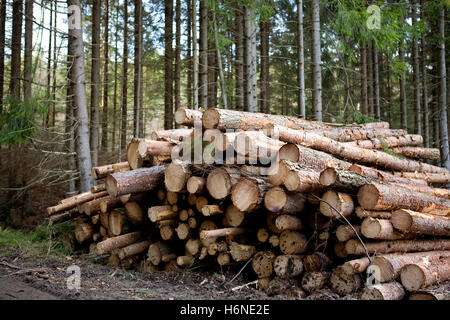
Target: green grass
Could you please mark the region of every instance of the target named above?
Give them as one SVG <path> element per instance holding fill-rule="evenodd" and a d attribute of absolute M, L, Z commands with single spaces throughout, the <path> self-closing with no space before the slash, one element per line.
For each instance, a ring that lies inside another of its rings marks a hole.
<path fill-rule="evenodd" d="M 5 228 L 7 229 L 0 228 L 0 248 L 3 249 L 0 255 L 9 255 L 18 250 L 26 255 L 53 256 L 67 256 L 73 254 L 72 250 L 65 247 L 61 241 L 61 237 L 65 234 L 73 230 L 73 223 L 66 223 L 53 226 L 40 226 L 31 232 L 26 232 L 21 230 Z"/>

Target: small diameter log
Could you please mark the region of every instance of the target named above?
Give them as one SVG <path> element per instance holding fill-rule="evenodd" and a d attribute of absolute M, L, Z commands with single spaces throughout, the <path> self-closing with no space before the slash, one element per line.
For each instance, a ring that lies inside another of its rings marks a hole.
<path fill-rule="evenodd" d="M 96 180 L 105 178 L 108 175 L 116 172 L 120 172 L 129 171 L 130 169 L 128 162 L 120 162 L 122 163 L 111 164 L 103 166 L 97 167 L 92 168 L 92 170 L 93 178 Z"/>
<path fill-rule="evenodd" d="M 76 210 L 72 210 L 59 214 L 54 215 L 49 217 L 48 220 L 48 225 L 52 226 L 53 225 L 67 221 L 71 220 L 78 216 L 79 214 L 80 213 Z"/>
<path fill-rule="evenodd" d="M 269 289 L 269 286 L 271 279 L 270 277 L 265 277 L 267 278 L 259 278 L 257 282 L 257 289 L 261 290 L 266 291 Z"/>
<path fill-rule="evenodd" d="M 370 264 L 370 260 L 367 258 L 360 258 L 362 259 L 357 259 L 348 261 L 344 263 L 341 267 L 345 273 L 350 274 L 362 273 L 365 272 Z"/>
<path fill-rule="evenodd" d="M 407 291 L 417 291 L 439 283 L 444 282 L 450 279 L 450 257 L 434 259 L 425 259 L 418 263 L 405 265 L 401 270 L 400 278 L 402 284 Z"/>
<path fill-rule="evenodd" d="M 176 260 L 172 260 L 166 263 L 165 263 L 162 269 L 165 272 L 179 272 L 180 270 L 179 266 L 177 264 Z"/>
<path fill-rule="evenodd" d="M 331 263 L 331 261 L 324 253 L 320 252 L 315 252 L 311 254 L 306 256 L 303 260 L 303 264 L 306 272 L 313 272 L 326 271 L 329 266 Z"/>
<path fill-rule="evenodd" d="M 310 273 L 305 273 L 302 279 L 301 284 L 302 287 L 306 292 L 311 293 L 318 290 L 322 289 L 328 282 L 330 277 L 330 272 L 308 272 Z"/>
<path fill-rule="evenodd" d="M 353 228 L 352 228 L 348 225 L 340 225 L 336 230 L 336 236 L 337 240 L 341 242 L 345 242 L 351 239 L 356 238 L 356 234 L 357 235 L 353 229 L 354 228 L 359 235 L 361 232 L 361 227 L 359 226 L 353 226 Z"/>
<path fill-rule="evenodd" d="M 125 204 L 128 202 L 136 202 L 145 200 L 147 193 L 145 192 L 141 192 L 143 193 L 127 194 L 119 196 L 120 201 L 124 204 Z M 165 192 L 163 197 L 164 198 L 160 200 L 164 200 L 165 196 Z M 159 195 L 159 190 L 158 193 Z"/>
<path fill-rule="evenodd" d="M 157 166 L 149 168 L 142 168 L 131 171 L 111 174 L 106 179 L 106 188 L 109 194 L 113 197 L 117 197 L 124 194 L 135 193 L 142 192 L 155 189 L 161 185 L 164 180 L 164 174 L 165 170 L 164 166 Z"/>
<path fill-rule="evenodd" d="M 423 142 L 423 137 L 420 135 L 410 135 L 408 134 L 403 136 L 392 136 L 381 139 L 376 138 L 367 140 L 360 140 L 349 142 L 348 141 L 348 145 L 356 146 L 367 149 L 380 149 L 396 147 L 407 146 L 412 146 L 421 145 Z"/>
<path fill-rule="evenodd" d="M 306 195 L 299 193 L 287 193 L 283 188 L 277 187 L 272 188 L 265 194 L 264 201 L 265 208 L 269 211 L 281 214 L 297 214 L 303 212 L 305 208 L 306 202 Z"/>
<path fill-rule="evenodd" d="M 199 260 L 204 260 L 208 254 L 208 252 L 206 251 L 208 251 L 206 247 L 202 247 L 200 251 Z"/>
<path fill-rule="evenodd" d="M 117 255 L 121 261 L 129 257 L 141 254 L 142 253 L 147 251 L 151 241 L 145 240 L 125 247 L 120 249 L 117 254 Z"/>
<path fill-rule="evenodd" d="M 200 231 L 200 239 L 215 239 L 220 237 L 233 236 L 239 235 L 249 232 L 245 229 L 241 228 L 225 228 L 221 229 L 211 230 L 206 230 Z"/>
<path fill-rule="evenodd" d="M 80 243 L 83 243 L 88 241 L 91 240 L 95 232 L 94 233 L 94 228 L 91 224 L 87 223 L 80 223 L 82 224 L 77 224 L 74 231 L 76 240 Z"/>
<path fill-rule="evenodd" d="M 289 298 L 298 299 L 303 299 L 307 296 L 304 291 L 300 286 L 299 282 L 296 278 L 290 277 L 286 277 L 282 278 L 276 277 L 270 281 L 266 292 L 268 296 L 284 295 Z"/>
<path fill-rule="evenodd" d="M 257 238 L 260 243 L 266 243 L 269 239 L 269 235 L 270 237 L 268 230 L 265 228 L 259 228 L 257 232 Z"/>
<path fill-rule="evenodd" d="M 101 211 L 101 204 L 106 201 L 106 207 L 108 207 L 110 202 L 112 208 L 115 204 L 119 205 L 120 203 L 120 199 L 119 201 L 115 200 L 110 196 L 109 195 L 104 197 L 92 200 L 81 205 L 79 209 L 80 212 L 84 213 L 89 216 L 96 213 Z M 107 211 L 109 210 L 105 210 L 105 212 Z"/>
<path fill-rule="evenodd" d="M 233 205 L 231 203 L 227 208 L 225 213 L 225 217 L 227 224 L 231 227 L 238 227 L 242 225 L 245 219 L 245 213 L 241 211 Z"/>
<path fill-rule="evenodd" d="M 202 111 L 194 110 L 186 108 L 179 108 L 175 113 L 175 123 L 186 126 L 193 127 L 195 121 L 201 121 L 202 119 L 203 113 Z"/>
<path fill-rule="evenodd" d="M 144 213 L 141 207 L 138 203 L 134 202 L 127 202 L 124 207 L 125 208 L 125 212 L 130 222 L 134 225 L 138 225 L 144 222 Z"/>
<path fill-rule="evenodd" d="M 336 256 L 340 258 L 346 258 L 348 254 L 346 248 L 346 244 L 354 240 L 350 240 L 346 243 L 340 242 L 336 242 L 334 245 L 333 250 Z"/>
<path fill-rule="evenodd" d="M 369 253 L 373 254 L 374 253 L 380 254 L 384 253 L 405 252 L 415 252 L 439 250 L 450 250 L 450 239 L 439 239 L 437 240 L 400 240 L 388 241 L 374 242 L 364 243 Z M 349 255 L 365 255 L 365 252 L 359 240 L 352 239 L 346 242 L 345 247 Z"/>
<path fill-rule="evenodd" d="M 295 255 L 281 255 L 275 258 L 274 265 L 274 270 L 277 276 L 282 278 L 285 277 L 296 277 L 302 274 L 304 268 L 301 256 Z"/>
<path fill-rule="evenodd" d="M 189 218 L 189 215 L 187 210 L 183 209 L 184 210 L 180 210 L 178 214 L 178 217 L 180 221 L 187 222 Z"/>
<path fill-rule="evenodd" d="M 215 242 L 209 245 L 208 248 L 208 254 L 212 256 L 214 256 L 221 252 L 226 252 L 228 249 L 228 245 L 226 241 L 222 241 L 218 242 Z"/>
<path fill-rule="evenodd" d="M 389 282 L 397 278 L 400 274 L 401 270 L 405 265 L 412 264 L 417 264 L 423 262 L 437 260 L 450 257 L 450 251 L 431 251 L 427 252 L 394 254 L 389 254 L 375 257 L 372 263 L 373 267 L 371 271 L 374 278 L 380 282 Z"/>
<path fill-rule="evenodd" d="M 287 175 L 290 170 L 290 163 L 292 162 L 285 160 L 281 160 L 281 161 L 273 163 L 270 167 L 267 172 L 267 176 L 269 183 L 270 183 L 275 186 L 281 186 L 284 182 L 285 179 Z"/>
<path fill-rule="evenodd" d="M 162 262 L 162 257 L 169 254 L 173 253 L 173 249 L 166 243 L 160 241 L 155 243 L 150 244 L 147 255 L 148 255 L 149 260 L 154 266 L 158 266 Z"/>
<path fill-rule="evenodd" d="M 62 200 L 58 205 L 51 207 L 47 207 L 47 213 L 49 216 L 57 213 L 62 211 L 66 211 L 72 209 L 85 203 L 97 199 L 102 198 L 108 195 L 108 191 L 102 191 L 97 193 L 93 193 L 89 191 L 90 192 L 83 193 L 67 199 Z"/>
<path fill-rule="evenodd" d="M 369 286 L 364 288 L 361 296 L 361 300 L 402 300 L 405 295 L 405 291 L 403 287 L 400 283 L 394 281 L 392 282 L 386 283 Z"/>
<path fill-rule="evenodd" d="M 217 215 L 223 214 L 223 212 L 219 205 L 204 205 L 202 208 L 202 214 L 207 217 Z"/>
<path fill-rule="evenodd" d="M 423 159 L 436 160 L 440 159 L 440 150 L 436 148 L 429 148 L 417 147 L 406 146 L 402 147 L 399 147 L 391 149 L 394 153 L 402 155 L 409 158 L 419 159 Z"/>
<path fill-rule="evenodd" d="M 231 242 L 230 249 L 230 253 L 234 261 L 238 262 L 243 261 L 248 261 L 256 252 L 256 248 L 253 246 L 249 245 L 245 245 L 234 242 Z"/>
<path fill-rule="evenodd" d="M 291 230 L 295 231 L 296 230 L 302 230 L 304 227 L 303 223 L 301 219 L 295 216 L 287 215 L 281 215 L 275 220 L 275 224 L 278 229 L 282 231 Z"/>
<path fill-rule="evenodd" d="M 294 231 L 283 231 L 280 236 L 280 249 L 284 254 L 289 255 L 299 254 L 306 251 L 307 241 L 306 237 L 302 234 L 298 232 Z"/>
<path fill-rule="evenodd" d="M 242 211 L 246 212 L 253 211 L 259 208 L 263 202 L 265 193 L 270 189 L 271 185 L 267 183 L 265 179 L 253 177 L 251 178 L 241 178 L 232 188 L 231 195 L 231 199 L 235 207 Z"/>
<path fill-rule="evenodd" d="M 392 214 L 392 212 L 390 211 L 374 211 L 366 210 L 360 207 L 356 207 L 355 209 L 355 213 L 358 218 L 363 219 L 369 217 L 381 219 L 390 219 Z"/>
<path fill-rule="evenodd" d="M 116 198 L 112 198 L 109 196 L 108 196 L 104 198 L 101 198 L 100 207 L 100 211 L 104 213 L 111 211 L 111 210 L 119 207 L 123 204 L 121 200 Z M 89 209 L 92 210 L 92 207 Z"/>
<path fill-rule="evenodd" d="M 336 190 L 352 192 L 358 191 L 360 187 L 371 182 L 371 180 L 366 177 L 355 172 L 340 169 L 336 168 L 327 168 L 321 172 L 319 180 L 320 184 L 326 187 Z"/>
<path fill-rule="evenodd" d="M 162 239 L 166 241 L 171 240 L 175 238 L 175 231 L 173 227 L 169 225 L 165 225 L 160 227 L 160 235 Z"/>
<path fill-rule="evenodd" d="M 361 207 L 368 210 L 388 210 L 407 209 L 420 212 L 446 215 L 450 213 L 450 201 L 444 199 L 415 192 L 407 188 L 396 186 L 395 187 L 380 183 L 374 183 L 376 182 L 361 187 L 358 193 L 358 201 Z"/>
<path fill-rule="evenodd" d="M 277 235 L 273 235 L 269 237 L 269 242 L 273 248 L 278 247 L 280 242 L 279 237 Z"/>
<path fill-rule="evenodd" d="M 175 192 L 167 191 L 166 198 L 169 205 L 176 205 L 174 204 L 178 203 L 179 193 Z"/>
<path fill-rule="evenodd" d="M 208 175 L 206 185 L 207 190 L 212 197 L 217 200 L 222 200 L 226 198 L 231 192 L 232 187 L 236 184 L 240 177 L 240 171 L 236 169 L 227 167 L 222 167 L 213 169 Z"/>
<path fill-rule="evenodd" d="M 260 279 L 261 278 L 269 277 L 271 276 L 273 272 L 274 262 L 276 257 L 274 253 L 270 251 L 262 251 L 255 254 L 252 261 L 252 267 L 254 271 Z"/>
<path fill-rule="evenodd" d="M 202 212 L 203 207 L 207 205 L 208 205 L 208 199 L 206 197 L 202 196 L 201 196 L 197 198 L 196 201 L 195 205 L 198 212 Z"/>
<path fill-rule="evenodd" d="M 330 279 L 330 285 L 333 291 L 342 296 L 344 296 L 355 292 L 362 287 L 362 281 L 360 275 L 355 273 L 349 273 L 345 272 L 345 270 L 341 268 L 336 268 L 332 273 Z"/>
<path fill-rule="evenodd" d="M 151 221 L 155 223 L 160 221 L 174 219 L 178 217 L 178 213 L 173 211 L 171 206 L 167 205 L 168 206 L 158 206 L 150 207 L 148 210 L 148 216 Z"/>
<path fill-rule="evenodd" d="M 158 140 L 177 141 L 181 142 L 183 141 L 185 137 L 189 137 L 192 133 L 193 129 L 188 129 L 182 128 L 180 129 L 176 129 L 152 131 L 151 135 L 151 139 L 154 140 Z"/>
<path fill-rule="evenodd" d="M 165 177 L 164 181 L 167 190 L 173 192 L 179 192 L 185 189 L 187 181 L 191 176 L 191 171 L 188 163 L 177 160 L 173 160 L 166 168 Z"/>
<path fill-rule="evenodd" d="M 275 234 L 279 234 L 282 232 L 281 230 L 277 228 L 275 223 L 278 216 L 276 213 L 269 213 L 267 216 L 266 220 L 266 224 L 270 231 L 271 232 Z"/>
<path fill-rule="evenodd" d="M 122 234 L 124 230 L 124 226 L 126 222 L 125 216 L 123 212 L 121 210 L 115 209 L 114 208 L 109 215 L 108 225 L 109 227 L 108 229 L 109 233 L 113 236 L 118 236 Z"/>
<path fill-rule="evenodd" d="M 200 177 L 192 176 L 187 181 L 187 191 L 191 194 L 201 194 L 203 191 L 205 184 L 206 186 L 206 181 L 204 178 Z"/>
<path fill-rule="evenodd" d="M 201 247 L 201 243 L 200 240 L 191 238 L 186 242 L 185 247 L 186 251 L 189 255 L 193 256 L 197 255 L 200 251 Z"/>
<path fill-rule="evenodd" d="M 322 197 L 322 201 L 320 203 L 320 211 L 324 216 L 333 218 L 340 219 L 342 215 L 347 218 L 353 214 L 354 210 L 354 203 L 352 198 L 350 195 L 332 190 L 328 190 Z M 341 214 L 340 216 L 333 208 L 339 211 Z"/>
<path fill-rule="evenodd" d="M 179 256 L 176 260 L 177 265 L 181 267 L 184 267 L 191 266 L 195 260 L 194 257 L 190 256 Z"/>
<path fill-rule="evenodd" d="M 430 214 L 415 212 L 410 210 L 402 209 L 403 210 L 398 210 L 393 213 L 390 221 L 395 229 L 399 230 L 402 232 L 409 232 L 418 235 L 447 236 L 450 236 L 450 217 L 441 216 L 437 216 Z"/>
<path fill-rule="evenodd" d="M 93 193 L 97 193 L 102 191 L 106 191 L 106 187 L 105 184 L 98 184 L 100 185 L 95 185 L 91 188 L 90 192 Z"/>
<path fill-rule="evenodd" d="M 399 176 L 394 171 L 394 174 L 384 171 L 375 169 L 371 167 L 367 167 L 362 165 L 357 164 L 353 164 L 348 170 L 362 175 L 368 178 L 378 180 L 389 183 L 410 184 L 426 186 L 427 184 L 423 179 L 407 178 Z M 425 174 L 424 172 L 419 174 Z"/>
<path fill-rule="evenodd" d="M 444 174 L 446 173 L 438 174 L 425 173 L 413 172 L 396 172 L 393 174 L 397 177 L 401 177 L 407 179 L 420 179 L 425 181 L 431 184 L 446 184 L 450 183 L 450 173 Z"/>
<path fill-rule="evenodd" d="M 110 238 L 101 242 L 97 244 L 97 251 L 99 255 L 105 254 L 110 252 L 115 249 L 123 248 L 124 247 L 132 244 L 138 241 L 143 237 L 143 233 L 139 231 L 138 232 L 134 232 L 115 237 Z"/>
<path fill-rule="evenodd" d="M 179 239 L 181 240 L 185 240 L 189 238 L 191 233 L 191 231 L 189 225 L 185 223 L 180 223 L 175 230 Z"/>
<path fill-rule="evenodd" d="M 367 238 L 371 239 L 390 240 L 406 239 L 409 236 L 398 232 L 394 230 L 394 228 L 389 220 L 376 219 L 369 217 L 362 222 L 361 227 L 361 233 Z"/>
<path fill-rule="evenodd" d="M 193 217 L 189 217 L 187 222 L 188 222 L 189 227 L 192 229 L 196 229 L 198 225 L 197 219 Z"/>
<path fill-rule="evenodd" d="M 100 216 L 98 213 L 97 215 L 91 216 L 91 221 L 92 225 L 96 226 L 99 222 L 100 220 Z"/>
<path fill-rule="evenodd" d="M 217 263 L 221 266 L 226 266 L 231 264 L 232 263 L 231 258 L 229 254 L 225 252 L 222 252 L 218 254 L 217 259 Z"/>
<path fill-rule="evenodd" d="M 319 172 L 311 169 L 303 168 L 297 168 L 288 172 L 284 181 L 284 185 L 288 191 L 295 192 L 310 192 L 321 191 L 324 187 L 319 183 L 320 174 Z"/>

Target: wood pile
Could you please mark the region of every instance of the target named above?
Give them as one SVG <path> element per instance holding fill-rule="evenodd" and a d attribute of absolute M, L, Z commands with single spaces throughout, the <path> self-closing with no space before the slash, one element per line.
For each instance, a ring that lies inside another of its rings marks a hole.
<path fill-rule="evenodd" d="M 98 184 L 89 192 L 62 200 L 56 206 L 48 208 L 49 224 L 76 219 L 74 234 L 77 242 L 89 248 L 92 254 L 108 256 L 110 266 L 129 266 L 138 262 L 140 271 L 175 271 L 201 261 L 203 265 L 237 268 L 251 267 L 258 280 L 256 285 L 270 294 L 282 293 L 300 298 L 317 295 L 326 287 L 343 296 L 354 294 L 363 299 L 399 300 L 408 298 L 417 299 L 428 297 L 449 298 L 446 294 L 433 294 L 436 286 L 450 279 L 450 190 L 444 187 L 450 183 L 450 174 L 446 169 L 430 164 L 438 155 L 438 150 L 422 148 L 423 137 L 391 129 L 387 123 L 339 126 L 283 116 L 214 109 L 203 112 L 180 108 L 175 115 L 176 123 L 187 128 L 152 132 L 151 139 L 133 139 L 128 145 L 126 162 L 94 168 L 93 173 Z M 184 156 L 175 160 L 174 154 Z"/>

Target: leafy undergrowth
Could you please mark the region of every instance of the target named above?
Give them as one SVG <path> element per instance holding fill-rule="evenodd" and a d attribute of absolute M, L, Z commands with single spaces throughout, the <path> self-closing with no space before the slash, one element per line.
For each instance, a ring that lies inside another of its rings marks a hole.
<path fill-rule="evenodd" d="M 73 223 L 58 224 L 60 225 L 50 226 L 45 225 L 37 227 L 33 232 L 27 232 L 22 230 L 6 228 L 4 229 L 0 228 L 0 247 L 4 249 L 0 253 L 3 256 L 11 254 L 18 250 L 25 255 L 50 256 L 57 256 L 61 257 L 73 254 L 72 250 L 65 246 L 64 245 L 62 240 L 63 236 L 75 228 Z"/>

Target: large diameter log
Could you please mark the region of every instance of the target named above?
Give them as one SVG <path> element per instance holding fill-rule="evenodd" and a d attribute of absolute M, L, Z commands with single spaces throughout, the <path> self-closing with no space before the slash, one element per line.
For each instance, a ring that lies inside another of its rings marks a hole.
<path fill-rule="evenodd" d="M 330 279 L 330 285 L 333 291 L 342 296 L 348 295 L 353 293 L 360 289 L 362 285 L 362 281 L 360 275 L 356 273 L 347 273 L 343 268 L 336 268 L 332 273 Z"/>
<path fill-rule="evenodd" d="M 83 243 L 88 241 L 91 240 L 95 232 L 94 231 L 94 227 L 89 223 L 82 223 L 76 225 L 74 232 L 76 240 L 80 243 Z"/>
<path fill-rule="evenodd" d="M 234 261 L 239 262 L 244 261 L 248 261 L 256 252 L 256 248 L 253 246 L 249 245 L 245 245 L 234 242 L 231 242 L 230 247 L 230 253 Z"/>
<path fill-rule="evenodd" d="M 357 234 L 358 233 L 358 235 L 361 231 L 361 230 L 360 226 L 353 226 L 353 228 L 348 225 L 340 225 L 336 230 L 336 237 L 338 241 L 345 242 L 351 239 L 356 238 Z M 355 233 L 355 229 L 356 231 L 357 233 Z"/>
<path fill-rule="evenodd" d="M 167 190 L 173 192 L 179 192 L 185 189 L 186 184 L 192 173 L 191 172 L 188 163 L 177 160 L 173 160 L 167 167 L 165 171 L 165 177 L 164 181 Z"/>
<path fill-rule="evenodd" d="M 402 155 L 406 157 L 419 159 L 423 159 L 436 160 L 440 159 L 440 150 L 436 148 L 430 148 L 412 147 L 408 146 L 406 147 L 401 147 L 393 148 L 392 150 L 394 153 Z"/>
<path fill-rule="evenodd" d="M 397 177 L 399 177 L 407 179 L 420 179 L 425 181 L 431 184 L 446 184 L 450 183 L 450 174 L 444 174 L 446 173 L 438 174 L 427 173 L 413 172 L 396 172 L 393 174 Z"/>
<path fill-rule="evenodd" d="M 410 210 L 402 209 L 394 212 L 390 220 L 393 226 L 398 230 L 402 232 L 407 232 L 419 235 L 446 236 L 450 236 L 450 217 L 440 216 L 416 212 Z"/>
<path fill-rule="evenodd" d="M 265 195 L 264 200 L 264 204 L 266 209 L 272 212 L 280 214 L 298 214 L 304 211 L 306 203 L 306 195 L 299 193 L 289 193 L 279 187 L 274 187 L 269 190 Z"/>
<path fill-rule="evenodd" d="M 102 179 L 106 177 L 110 174 L 117 172 L 120 172 L 129 171 L 130 169 L 128 162 L 120 162 L 122 163 L 111 164 L 103 166 L 97 167 L 92 168 L 92 172 L 94 180 Z"/>
<path fill-rule="evenodd" d="M 151 136 L 151 140 L 155 140 L 179 141 L 180 142 L 184 140 L 184 138 L 189 137 L 192 133 L 193 129 L 181 128 L 180 129 L 160 130 L 156 131 L 152 131 Z"/>
<path fill-rule="evenodd" d="M 300 231 L 298 230 L 303 230 L 304 226 L 302 220 L 299 218 L 295 216 L 289 215 L 282 215 L 278 216 L 275 222 L 276 227 L 280 230 L 282 231 L 289 230 L 294 230 Z"/>
<path fill-rule="evenodd" d="M 284 185 L 288 191 L 295 192 L 311 192 L 320 191 L 325 188 L 320 184 L 319 180 L 320 176 L 320 172 L 307 168 L 296 168 L 289 171 L 284 181 Z"/>
<path fill-rule="evenodd" d="M 284 127 L 276 126 L 272 129 L 279 135 L 279 139 L 286 142 L 304 144 L 315 149 L 331 153 L 332 154 L 352 161 L 369 163 L 378 165 L 389 169 L 401 171 L 411 171 L 438 173 L 448 173 L 447 169 L 407 159 L 401 159 L 386 153 L 380 151 L 364 149 L 362 148 L 349 146 L 344 143 L 338 142 L 326 137 L 303 130 L 294 130 Z"/>
<path fill-rule="evenodd" d="M 380 149 L 397 147 L 408 146 L 417 146 L 423 144 L 423 137 L 420 135 L 411 135 L 407 134 L 402 136 L 392 136 L 379 139 L 378 138 L 365 140 L 358 140 L 347 143 L 350 145 L 352 145 L 367 149 Z"/>
<path fill-rule="evenodd" d="M 233 168 L 225 167 L 220 168 L 215 168 L 208 174 L 206 187 L 209 193 L 214 199 L 218 200 L 222 200 L 226 198 L 231 192 L 232 187 L 236 184 L 240 177 L 241 176 L 239 170 Z"/>
<path fill-rule="evenodd" d="M 140 231 L 136 232 L 134 232 L 115 237 L 113 237 L 98 243 L 97 246 L 97 251 L 99 255 L 105 254 L 110 252 L 114 249 L 122 248 L 126 246 L 130 245 L 138 241 L 143 237 L 143 233 Z"/>
<path fill-rule="evenodd" d="M 389 220 L 380 219 L 376 219 L 369 217 L 362 222 L 361 227 L 361 233 L 367 238 L 371 239 L 390 240 L 406 239 L 409 236 L 406 234 L 400 233 L 394 230 L 394 228 Z"/>
<path fill-rule="evenodd" d="M 450 257 L 450 251 L 428 251 L 430 252 L 409 253 L 395 254 L 391 254 L 380 256 L 374 257 L 372 264 L 374 266 L 371 271 L 374 278 L 382 283 L 391 281 L 397 278 L 400 274 L 401 269 L 406 265 L 411 264 L 416 264 L 425 261 L 437 260 Z"/>
<path fill-rule="evenodd" d="M 306 237 L 302 234 L 296 231 L 283 231 L 280 236 L 280 249 L 284 254 L 291 255 L 303 253 L 306 251 L 307 241 Z"/>
<path fill-rule="evenodd" d="M 275 257 L 276 257 L 274 253 L 270 251 L 260 251 L 254 255 L 252 262 L 252 267 L 254 271 L 260 279 L 261 278 L 270 277 L 273 273 Z"/>
<path fill-rule="evenodd" d="M 406 185 L 407 184 L 420 186 L 419 185 L 425 186 L 428 184 L 422 179 L 410 177 L 411 178 L 398 176 L 396 172 L 394 175 L 388 172 L 368 167 L 358 164 L 352 164 L 348 169 L 348 170 L 362 175 L 368 178 L 382 181 L 384 182 L 397 183 Z M 419 173 L 424 175 L 426 173 Z"/>
<path fill-rule="evenodd" d="M 421 212 L 446 215 L 446 214 L 450 213 L 450 201 L 445 199 L 431 196 L 416 192 L 409 189 L 396 186 L 390 186 L 385 184 L 373 182 L 373 183 L 362 186 L 358 193 L 358 201 L 361 207 L 368 210 L 387 210 L 406 209 Z"/>
<path fill-rule="evenodd" d="M 282 278 L 287 277 L 296 277 L 301 275 L 304 269 L 304 268 L 301 256 L 295 255 L 279 255 L 275 260 L 273 264 L 276 275 Z"/>
<path fill-rule="evenodd" d="M 66 211 L 74 208 L 82 204 L 92 200 L 102 198 L 108 195 L 108 191 L 102 191 L 97 193 L 93 193 L 89 190 L 88 192 L 77 195 L 60 202 L 58 205 L 50 207 L 47 208 L 47 213 L 49 216 L 57 213 L 62 211 Z"/>
<path fill-rule="evenodd" d="M 267 183 L 265 179 L 255 177 L 251 178 L 249 177 L 247 178 L 242 178 L 232 187 L 231 194 L 231 199 L 234 206 L 240 210 L 245 212 L 249 211 L 253 211 L 259 208 L 263 202 L 265 193 L 271 188 L 271 184 Z"/>
<path fill-rule="evenodd" d="M 359 190 L 360 187 L 371 182 L 368 178 L 364 176 L 354 172 L 340 169 L 336 168 L 327 168 L 321 172 L 319 180 L 320 184 L 324 186 L 335 190 L 348 191 L 353 192 Z"/>
<path fill-rule="evenodd" d="M 444 257 L 446 258 L 432 259 L 429 260 L 425 259 L 419 263 L 406 265 L 401 270 L 400 278 L 402 284 L 407 291 L 417 291 L 428 287 L 438 283 L 444 282 L 450 279 L 450 257 Z"/>
<path fill-rule="evenodd" d="M 106 188 L 109 194 L 113 197 L 117 197 L 124 194 L 135 193 L 157 189 L 163 182 L 165 169 L 164 166 L 155 166 L 157 167 L 146 168 L 142 168 L 131 171 L 111 174 L 106 179 Z"/>
<path fill-rule="evenodd" d="M 145 240 L 140 242 L 139 242 L 125 247 L 120 249 L 117 254 L 120 260 L 123 260 L 129 257 L 133 256 L 138 255 L 148 250 L 149 244 L 150 246 L 150 242 L 149 240 Z"/>
<path fill-rule="evenodd" d="M 203 113 L 202 111 L 194 110 L 186 108 L 179 108 L 175 113 L 175 123 L 186 126 L 193 127 L 196 120 L 201 122 Z"/>
<path fill-rule="evenodd" d="M 339 219 L 343 216 L 348 217 L 352 215 L 354 211 L 354 203 L 352 198 L 349 194 L 333 191 L 335 190 L 329 190 L 321 198 L 323 201 L 320 202 L 320 213 L 327 217 Z M 339 214 L 333 209 L 335 209 L 341 214 Z"/>
<path fill-rule="evenodd" d="M 415 252 L 439 250 L 450 250 L 450 240 L 446 239 L 439 239 L 435 240 L 399 240 L 389 241 L 371 242 L 365 243 L 368 253 L 372 254 L 374 253 L 381 254 L 385 253 L 404 252 Z M 346 252 L 350 255 L 365 255 L 365 251 L 359 240 L 354 239 L 348 240 L 345 244 L 345 248 Z"/>
<path fill-rule="evenodd" d="M 378 284 L 370 286 L 364 288 L 361 296 L 361 300 L 402 300 L 405 295 L 405 291 L 401 284 L 397 282 L 393 281 L 394 282 Z"/>

